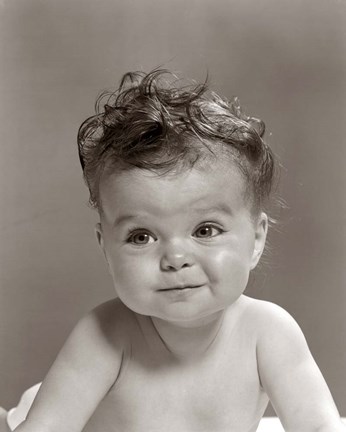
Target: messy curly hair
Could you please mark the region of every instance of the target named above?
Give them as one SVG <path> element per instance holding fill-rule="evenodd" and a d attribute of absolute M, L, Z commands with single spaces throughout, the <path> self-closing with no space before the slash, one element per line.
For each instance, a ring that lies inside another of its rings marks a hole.
<path fill-rule="evenodd" d="M 79 128 L 78 137 L 79 156 L 85 180 L 90 192 L 90 205 L 98 210 L 102 211 L 99 189 L 101 178 L 107 172 L 137 168 L 153 171 L 164 175 L 180 167 L 193 167 L 196 162 L 211 157 L 225 157 L 225 149 L 243 174 L 254 208 L 260 211 L 269 195 L 273 184 L 275 163 L 273 153 L 263 140 L 265 126 L 261 120 L 245 115 L 242 111 L 236 98 L 229 101 L 208 90 L 207 80 L 200 84 L 185 84 L 168 70 L 157 69 L 147 74 L 143 72 L 129 72 L 124 75 L 116 92 L 101 94 L 96 103 L 96 114 L 85 120 Z"/>

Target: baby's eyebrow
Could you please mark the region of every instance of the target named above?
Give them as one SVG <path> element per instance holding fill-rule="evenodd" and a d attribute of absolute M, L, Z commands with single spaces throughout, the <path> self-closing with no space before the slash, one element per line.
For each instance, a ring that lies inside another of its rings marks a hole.
<path fill-rule="evenodd" d="M 202 206 L 194 207 L 193 205 L 186 211 L 190 213 L 202 214 L 211 213 L 209 214 L 216 213 L 223 213 L 229 215 L 233 214 L 232 209 L 226 204 L 222 203 L 208 207 L 206 206 Z M 148 214 L 145 213 L 141 214 L 126 214 L 120 215 L 116 217 L 113 223 L 113 227 L 119 226 L 120 224 L 138 219 L 148 218 L 152 217 Z"/>
<path fill-rule="evenodd" d="M 232 208 L 227 205 L 228 204 L 221 203 L 220 204 L 211 206 L 212 207 L 197 207 L 193 208 L 192 206 L 192 210 L 195 212 L 208 213 L 218 213 L 220 212 L 228 214 L 233 214 Z"/>
<path fill-rule="evenodd" d="M 113 227 L 117 226 L 125 222 L 131 221 L 135 219 L 137 219 L 144 216 L 145 215 L 141 215 L 123 214 L 125 215 L 121 215 L 115 219 L 113 223 Z"/>

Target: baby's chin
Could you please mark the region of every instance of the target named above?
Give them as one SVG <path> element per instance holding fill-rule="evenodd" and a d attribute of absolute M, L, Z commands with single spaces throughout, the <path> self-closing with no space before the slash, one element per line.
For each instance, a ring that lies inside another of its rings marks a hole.
<path fill-rule="evenodd" d="M 119 296 L 120 299 L 128 309 L 137 314 L 150 317 L 154 320 L 156 320 L 179 327 L 198 327 L 202 325 L 210 323 L 216 320 L 234 305 L 238 301 L 242 294 L 240 291 L 231 295 L 230 292 L 226 293 L 218 298 L 209 297 L 205 298 L 205 294 L 204 287 L 195 289 L 192 287 L 191 292 L 183 293 L 162 293 L 162 298 L 148 302 L 142 301 L 124 296 Z"/>
<path fill-rule="evenodd" d="M 214 321 L 218 321 L 223 314 L 224 314 L 225 308 L 216 308 L 216 309 L 205 311 L 206 310 L 192 311 L 188 311 L 184 310 L 167 313 L 152 313 L 149 315 L 153 321 L 156 321 L 177 327 L 186 328 L 194 328 L 199 327 L 210 324 Z"/>

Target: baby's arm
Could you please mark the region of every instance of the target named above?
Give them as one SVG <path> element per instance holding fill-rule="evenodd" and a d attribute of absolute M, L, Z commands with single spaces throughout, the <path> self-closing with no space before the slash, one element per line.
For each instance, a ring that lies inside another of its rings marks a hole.
<path fill-rule="evenodd" d="M 30 410 L 26 421 L 16 428 L 16 432 L 59 432 L 63 431 L 80 432 L 83 428 L 99 403 L 114 383 L 120 369 L 122 354 L 122 350 L 116 347 L 112 325 L 114 321 L 114 302 L 108 302 L 98 307 L 79 322 L 68 339 L 46 377 Z"/>
<path fill-rule="evenodd" d="M 346 427 L 342 423 L 338 412 L 326 383 L 310 352 L 303 334 L 296 322 L 288 313 L 278 306 L 266 302 L 262 305 L 265 309 L 261 319 L 257 350 L 259 373 L 262 384 L 286 431 L 300 431 L 331 432 L 346 431 Z"/>

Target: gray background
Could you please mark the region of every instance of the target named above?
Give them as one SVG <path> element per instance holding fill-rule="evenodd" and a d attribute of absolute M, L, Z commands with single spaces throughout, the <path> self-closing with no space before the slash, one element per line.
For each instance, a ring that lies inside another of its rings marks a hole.
<path fill-rule="evenodd" d="M 78 318 L 89 309 L 113 295 L 112 285 L 94 238 L 93 228 L 98 216 L 87 207 L 87 190 L 83 184 L 75 144 L 77 128 L 82 120 L 93 113 L 93 103 L 101 90 L 115 86 L 123 72 L 135 69 L 149 70 L 161 64 L 197 80 L 203 80 L 208 69 L 214 90 L 228 96 L 238 95 L 248 112 L 265 119 L 268 129 L 267 139 L 284 164 L 280 191 L 288 206 L 279 212 L 280 224 L 271 231 L 269 251 L 264 263 L 251 279 L 248 294 L 273 301 L 286 308 L 301 325 L 313 353 L 330 387 L 342 416 L 346 416 L 346 320 L 345 267 L 346 250 L 345 155 L 346 85 L 345 81 L 346 3 L 340 0 L 84 0 L 1 0 L 0 5 L 0 92 L 0 142 L 1 148 L 0 171 L 1 192 L 0 267 L 1 288 L 0 315 L 1 360 L 0 371 L 0 404 L 8 408 L 14 405 L 23 390 L 43 378 L 61 345 Z"/>

